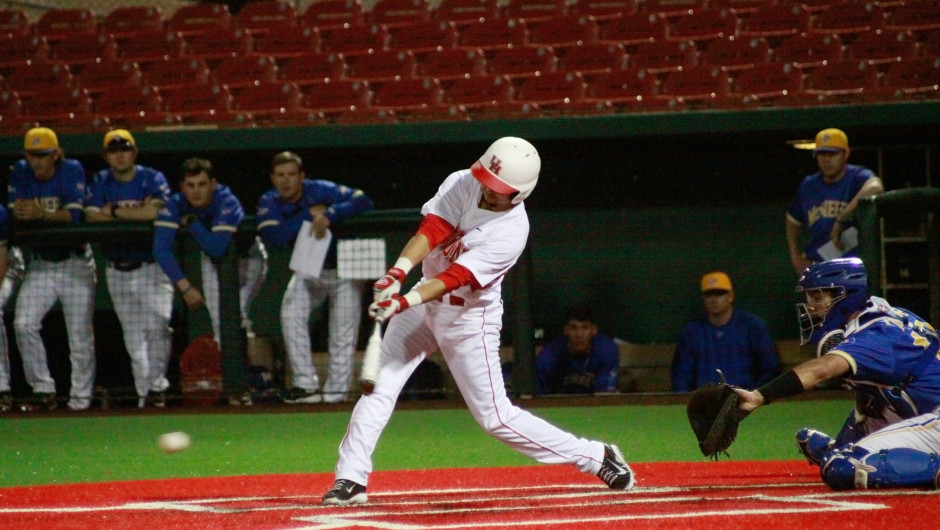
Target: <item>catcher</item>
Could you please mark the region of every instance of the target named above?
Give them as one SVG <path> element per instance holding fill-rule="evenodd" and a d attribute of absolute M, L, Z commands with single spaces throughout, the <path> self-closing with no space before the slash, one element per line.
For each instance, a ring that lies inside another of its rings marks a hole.
<path fill-rule="evenodd" d="M 721 407 L 711 405 L 716 412 L 706 431 L 702 426 L 702 404 L 693 409 L 693 402 L 706 400 L 693 394 L 689 404 L 690 421 L 694 411 L 700 424 L 696 430 L 703 452 L 710 451 L 710 456 L 726 449 L 734 439 L 738 422 L 748 413 L 775 400 L 799 394 L 833 378 L 841 378 L 856 390 L 856 404 L 835 438 L 810 428 L 801 429 L 796 436 L 799 449 L 811 464 L 819 465 L 823 481 L 835 490 L 895 487 L 940 487 L 940 336 L 926 321 L 907 310 L 890 306 L 885 299 L 867 295 L 867 271 L 859 258 L 844 258 L 811 265 L 800 277 L 796 291 L 806 294 L 805 302 L 797 304 L 801 327 L 801 343 L 817 342 L 817 357 L 800 365 L 755 390 L 727 387 L 723 389 Z"/>

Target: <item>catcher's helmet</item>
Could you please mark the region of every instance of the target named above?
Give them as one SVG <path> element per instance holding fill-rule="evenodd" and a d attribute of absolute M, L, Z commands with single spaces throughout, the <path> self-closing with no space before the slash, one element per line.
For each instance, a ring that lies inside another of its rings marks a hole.
<path fill-rule="evenodd" d="M 536 185 L 540 169 L 540 159 L 538 153 L 533 145 L 524 139 L 513 137 L 503 137 L 494 142 L 479 160 L 472 165 L 471 172 L 478 181 L 489 189 L 502 194 L 516 194 L 512 200 L 512 204 L 518 204 L 531 194 Z"/>
<path fill-rule="evenodd" d="M 818 341 L 822 336 L 831 331 L 842 327 L 853 313 L 865 306 L 868 296 L 868 285 L 867 272 L 862 261 L 857 258 L 842 258 L 815 264 L 806 269 L 799 279 L 796 289 L 798 293 L 807 293 L 807 300 L 796 304 L 801 331 L 801 344 Z M 819 308 L 812 298 L 812 292 L 831 291 L 831 299 L 826 307 Z"/>

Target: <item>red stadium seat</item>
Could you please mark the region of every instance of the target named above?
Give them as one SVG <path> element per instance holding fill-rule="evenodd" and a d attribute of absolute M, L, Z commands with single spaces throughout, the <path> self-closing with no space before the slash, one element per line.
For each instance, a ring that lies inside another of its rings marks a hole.
<path fill-rule="evenodd" d="M 904 4 L 893 10 L 886 18 L 884 28 L 889 31 L 904 32 L 912 32 L 916 35 L 921 36 L 940 29 L 940 3 L 933 1 L 913 1 Z"/>
<path fill-rule="evenodd" d="M 921 44 L 921 52 L 924 57 L 933 57 L 940 56 L 940 29 L 930 34 Z"/>
<path fill-rule="evenodd" d="M 851 1 L 845 1 L 830 5 L 829 9 L 820 13 L 813 22 L 810 29 L 811 33 L 826 34 L 837 34 L 845 42 L 851 42 L 858 35 L 879 30 L 883 27 L 885 19 L 884 8 L 875 3 L 866 3 Z"/>
<path fill-rule="evenodd" d="M 378 25 L 357 25 L 327 30 L 321 30 L 321 51 L 332 53 L 341 53 L 348 57 L 380 51 L 388 49 L 389 37 L 387 29 Z"/>
<path fill-rule="evenodd" d="M 160 8 L 155 6 L 127 6 L 116 8 L 110 11 L 98 28 L 100 33 L 109 34 L 119 40 L 134 37 L 139 34 L 165 30 L 166 26 Z"/>
<path fill-rule="evenodd" d="M 92 11 L 88 9 L 74 8 L 76 9 L 50 9 L 44 12 L 34 26 L 35 34 L 43 36 L 50 42 L 69 36 L 78 34 L 92 36 L 97 32 L 97 21 Z"/>
<path fill-rule="evenodd" d="M 30 20 L 22 10 L 13 8 L 14 9 L 0 9 L 0 40 L 7 36 L 12 36 L 18 38 L 24 38 L 30 35 L 32 28 Z"/>
<path fill-rule="evenodd" d="M 12 91 L 5 90 L 0 93 L 0 134 L 17 134 L 21 132 L 27 120 L 22 117 L 23 111 L 23 106 L 22 101 L 16 93 Z"/>
<path fill-rule="evenodd" d="M 590 84 L 585 98 L 585 102 L 597 105 L 629 109 L 641 106 L 657 94 L 657 85 L 656 78 L 644 69 L 631 68 L 624 70 L 614 70 L 608 73 L 597 76 Z"/>
<path fill-rule="evenodd" d="M 76 87 L 71 88 L 57 87 L 38 91 L 29 99 L 24 101 L 23 115 L 28 121 L 46 123 L 51 120 L 61 123 L 69 123 L 77 125 L 89 120 L 91 112 L 91 97 L 84 89 Z"/>
<path fill-rule="evenodd" d="M 564 15 L 568 12 L 566 0 L 511 0 L 504 6 L 502 16 L 505 18 L 523 19 L 531 27 L 558 16 Z"/>
<path fill-rule="evenodd" d="M 536 106 L 542 111 L 565 112 L 575 107 L 581 103 L 587 90 L 587 85 L 582 75 L 578 72 L 549 72 L 537 77 L 526 78 L 519 85 L 515 94 L 515 100 Z"/>
<path fill-rule="evenodd" d="M 513 79 L 518 78 L 536 76 L 555 71 L 558 64 L 558 59 L 551 47 L 543 46 L 525 46 L 494 51 L 492 58 L 488 61 L 489 73 L 499 75 L 505 75 Z"/>
<path fill-rule="evenodd" d="M 670 32 L 668 38 L 675 40 L 694 41 L 697 45 L 709 41 L 721 39 L 732 39 L 736 37 L 740 20 L 736 15 L 724 10 L 706 10 L 689 16 L 681 17 L 676 21 L 674 28 Z"/>
<path fill-rule="evenodd" d="M 317 85 L 306 91 L 303 105 L 304 109 L 322 114 L 330 121 L 367 121 L 375 115 L 371 110 L 372 93 L 367 82 L 355 80 L 339 80 Z"/>
<path fill-rule="evenodd" d="M 840 0 L 801 0 L 800 3 L 806 7 L 809 11 L 815 15 L 822 12 L 829 10 L 831 4 L 839 3 Z"/>
<path fill-rule="evenodd" d="M 459 34 L 456 26 L 452 21 L 436 20 L 432 21 L 415 23 L 389 29 L 390 36 L 389 45 L 390 49 L 399 50 L 409 50 L 415 54 L 421 54 L 433 51 L 454 48 L 458 42 Z"/>
<path fill-rule="evenodd" d="M 234 21 L 236 26 L 244 30 L 253 36 L 266 36 L 296 25 L 298 17 L 293 3 L 279 0 L 256 0 L 247 3 L 236 13 Z"/>
<path fill-rule="evenodd" d="M 438 79 L 445 82 L 454 79 L 480 75 L 486 73 L 487 63 L 483 51 L 470 49 L 446 49 L 424 55 L 417 65 L 416 75 L 420 77 L 429 77 Z"/>
<path fill-rule="evenodd" d="M 178 117 L 164 112 L 163 105 L 163 100 L 158 90 L 149 86 L 117 87 L 101 93 L 94 98 L 94 107 L 93 112 L 98 116 L 108 119 L 112 125 L 116 125 L 132 127 L 155 124 L 171 124 L 180 122 Z"/>
<path fill-rule="evenodd" d="M 888 67 L 884 75 L 884 91 L 896 98 L 906 98 L 937 97 L 940 93 L 940 57 L 934 56 L 903 60 Z"/>
<path fill-rule="evenodd" d="M 204 60 L 214 64 L 223 59 L 232 57 L 249 55 L 252 50 L 254 42 L 253 37 L 243 29 L 237 28 L 230 28 L 216 27 L 207 29 L 200 33 L 194 34 L 185 38 L 186 44 L 184 55 L 188 57 Z"/>
<path fill-rule="evenodd" d="M 353 61 L 348 62 L 347 77 L 354 79 L 367 80 L 373 88 L 378 83 L 414 77 L 416 65 L 413 54 L 407 50 L 399 50 L 397 51 L 385 51 L 359 56 Z"/>
<path fill-rule="evenodd" d="M 896 32 L 883 30 L 860 35 L 851 45 L 847 46 L 846 53 L 847 58 L 866 61 L 872 64 L 887 64 L 913 58 L 918 55 L 918 43 L 912 32 Z"/>
<path fill-rule="evenodd" d="M 595 43 L 599 36 L 599 26 L 592 17 L 581 15 L 567 15 L 552 18 L 541 23 L 537 26 L 529 30 L 529 44 L 552 46 L 555 50 Z"/>
<path fill-rule="evenodd" d="M 735 15 L 745 15 L 750 16 L 759 11 L 765 8 L 769 5 L 773 5 L 773 1 L 763 0 L 709 0 L 708 8 L 714 10 L 726 10 Z"/>
<path fill-rule="evenodd" d="M 438 20 L 446 20 L 454 22 L 460 28 L 482 19 L 492 20 L 500 17 L 500 8 L 498 4 L 498 0 L 441 0 L 436 9 L 432 10 L 432 16 Z"/>
<path fill-rule="evenodd" d="M 647 43 L 640 46 L 630 57 L 630 66 L 644 68 L 654 73 L 660 73 L 684 69 L 697 64 L 698 52 L 694 43 L 690 41 L 678 41 L 668 40 Z"/>
<path fill-rule="evenodd" d="M 644 0 L 643 9 L 649 12 L 656 13 L 663 17 L 670 18 L 692 15 L 702 11 L 706 8 L 708 0 Z"/>
<path fill-rule="evenodd" d="M 4 69 L 26 63 L 30 61 L 44 61 L 48 56 L 49 50 L 49 46 L 45 38 L 40 36 L 24 37 L 20 37 L 12 35 L 0 36 L 0 68 Z"/>
<path fill-rule="evenodd" d="M 48 59 L 53 62 L 69 65 L 73 73 L 78 73 L 86 65 L 106 60 L 110 60 L 116 58 L 117 48 L 116 43 L 110 35 L 102 34 L 91 36 L 78 34 L 64 37 L 55 41 L 50 44 Z"/>
<path fill-rule="evenodd" d="M 678 102 L 687 106 L 691 104 L 695 106 L 718 107 L 727 106 L 730 102 L 730 95 L 731 79 L 727 72 L 719 68 L 708 66 L 699 66 L 671 72 L 667 75 L 660 87 L 657 99 L 674 99 Z"/>
<path fill-rule="evenodd" d="M 638 0 L 577 0 L 572 6 L 572 12 L 579 15 L 586 15 L 591 16 L 596 20 L 604 20 L 616 18 L 625 15 L 635 13 L 638 7 Z"/>
<path fill-rule="evenodd" d="M 7 89 L 15 91 L 25 101 L 38 92 L 57 90 L 66 90 L 74 87 L 74 78 L 67 66 L 43 61 L 30 64 L 24 64 L 11 68 L 5 79 Z"/>
<path fill-rule="evenodd" d="M 185 37 L 205 32 L 211 29 L 229 28 L 233 26 L 233 18 L 227 5 L 219 2 L 207 2 L 189 5 L 184 5 L 178 8 L 167 22 L 168 29 L 179 33 Z"/>
<path fill-rule="evenodd" d="M 770 39 L 776 42 L 783 38 L 804 34 L 808 31 L 811 19 L 811 13 L 801 4 L 779 4 L 764 7 L 743 20 L 739 33 L 742 38 L 751 38 L 760 37 Z"/>
<path fill-rule="evenodd" d="M 347 65 L 342 54 L 321 53 L 319 54 L 309 54 L 289 59 L 280 68 L 280 76 L 282 80 L 290 82 L 302 87 L 346 78 Z"/>
<path fill-rule="evenodd" d="M 754 68 L 741 72 L 734 80 L 732 87 L 732 95 L 745 105 L 765 106 L 772 105 L 786 105 L 790 100 L 794 100 L 802 91 L 802 71 L 790 63 L 783 63 L 773 62 L 755 64 Z"/>
<path fill-rule="evenodd" d="M 82 69 L 78 77 L 80 85 L 93 95 L 119 87 L 130 86 L 138 86 L 142 83 L 143 75 L 138 65 L 134 62 L 114 60 L 105 60 L 98 63 L 89 64 Z"/>
<path fill-rule="evenodd" d="M 829 64 L 824 67 L 818 68 L 808 73 L 803 86 L 803 93 L 819 101 L 858 101 L 861 96 L 868 96 L 876 92 L 879 86 L 879 75 L 876 68 L 865 63 L 851 60 L 848 60 Z"/>
<path fill-rule="evenodd" d="M 417 79 L 411 78 L 387 82 L 374 89 L 372 105 L 375 109 L 393 112 L 398 119 L 402 119 L 413 113 L 425 113 L 442 105 L 443 90 L 439 81 L 432 78 Z"/>
<path fill-rule="evenodd" d="M 754 67 L 756 64 L 768 62 L 772 58 L 772 53 L 767 41 L 762 38 L 754 38 L 748 39 L 740 38 L 733 40 L 717 40 L 710 43 L 706 49 L 702 52 L 700 57 L 702 65 L 719 67 L 726 71 L 736 71 Z"/>
<path fill-rule="evenodd" d="M 236 88 L 274 82 L 278 80 L 278 68 L 273 58 L 260 56 L 242 56 L 225 59 L 210 71 L 210 81 L 227 87 L 231 90 Z"/>
<path fill-rule="evenodd" d="M 117 58 L 142 63 L 156 62 L 181 57 L 185 48 L 185 41 L 177 32 L 154 30 L 156 31 L 138 34 L 134 37 L 118 42 Z"/>
<path fill-rule="evenodd" d="M 461 30 L 459 46 L 464 48 L 481 49 L 488 53 L 495 50 L 527 45 L 528 41 L 528 30 L 526 25 L 523 21 L 512 19 L 502 19 L 500 20 L 485 20 L 472 23 Z"/>
<path fill-rule="evenodd" d="M 356 0 L 320 0 L 309 5 L 303 13 L 299 21 L 301 25 L 316 27 L 321 30 L 338 28 L 347 25 L 361 25 L 363 21 L 363 13 L 361 4 Z"/>
<path fill-rule="evenodd" d="M 777 46 L 773 48 L 775 60 L 783 62 L 789 62 L 800 68 L 807 68 L 821 66 L 839 60 L 843 57 L 845 48 L 838 35 L 809 34 L 794 36 L 782 42 Z"/>
<path fill-rule="evenodd" d="M 366 19 L 369 23 L 383 25 L 389 28 L 431 21 L 431 6 L 424 0 L 377 0 L 371 9 L 365 12 Z"/>
<path fill-rule="evenodd" d="M 163 96 L 178 89 L 196 85 L 208 83 L 210 74 L 207 64 L 202 60 L 187 58 L 176 58 L 152 63 L 144 70 L 145 83 L 158 88 Z"/>
<path fill-rule="evenodd" d="M 319 52 L 320 48 L 320 40 L 319 31 L 314 27 L 296 26 L 283 27 L 254 41 L 254 48 L 250 53 L 255 55 L 272 57 L 281 62 L 287 59 Z"/>
<path fill-rule="evenodd" d="M 642 44 L 665 39 L 668 32 L 668 20 L 653 13 L 639 12 L 633 14 L 629 14 L 602 22 L 600 26 L 600 41 L 610 43 L 618 43 L 630 48 L 634 48 Z"/>
<path fill-rule="evenodd" d="M 237 89 L 233 92 L 233 110 L 251 114 L 256 122 L 261 123 L 272 121 L 280 121 L 290 116 L 296 116 L 302 107 L 303 94 L 297 86 L 291 83 L 283 82 L 264 82 L 259 84 L 247 86 Z"/>
<path fill-rule="evenodd" d="M 476 76 L 456 80 L 444 91 L 444 104 L 457 106 L 465 111 L 471 119 L 513 118 L 527 116 L 534 116 L 537 110 L 529 103 L 513 101 L 513 88 L 510 79 L 504 76 L 497 75 L 493 76 Z"/>
<path fill-rule="evenodd" d="M 580 72 L 583 76 L 588 76 L 622 69 L 627 66 L 628 57 L 623 45 L 616 43 L 597 43 L 572 47 L 560 60 L 559 71 Z"/>
<path fill-rule="evenodd" d="M 232 122 L 233 124 L 250 120 L 249 114 L 234 112 L 232 95 L 226 87 L 216 84 L 204 84 L 189 87 L 185 90 L 175 91 L 166 97 L 165 102 L 166 110 L 171 113 L 180 116 L 184 123 L 221 123 Z"/>

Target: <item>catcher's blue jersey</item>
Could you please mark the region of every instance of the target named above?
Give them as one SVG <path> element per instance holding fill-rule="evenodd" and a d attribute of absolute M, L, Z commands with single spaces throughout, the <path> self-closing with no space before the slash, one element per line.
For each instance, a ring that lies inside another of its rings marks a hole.
<path fill-rule="evenodd" d="M 169 186 L 163 173 L 152 168 L 136 165 L 134 178 L 127 182 L 117 181 L 111 169 L 102 170 L 96 173 L 89 188 L 85 203 L 87 208 L 100 209 L 106 204 L 112 204 L 124 207 L 136 207 L 142 205 L 145 200 L 155 200 L 163 204 L 167 203 L 170 193 Z M 152 259 L 151 244 L 141 245 L 104 245 L 104 252 L 111 261 L 143 261 Z"/>
<path fill-rule="evenodd" d="M 372 209 L 374 203 L 363 191 L 334 183 L 330 181 L 305 179 L 302 183 L 302 195 L 298 201 L 291 203 L 283 200 L 276 189 L 270 190 L 261 196 L 259 201 L 256 218 L 259 231 L 265 243 L 280 246 L 292 245 L 303 222 L 313 220 L 308 209 L 316 204 L 328 207 L 323 214 L 329 219 L 332 228 L 347 218 Z M 336 238 L 334 237 L 324 263 L 325 268 L 335 268 L 336 260 Z"/>
<path fill-rule="evenodd" d="M 165 207 L 161 209 L 154 223 L 155 230 L 153 250 L 154 256 L 167 275 L 174 283 L 180 281 L 184 276 L 172 253 L 176 232 L 181 226 L 185 225 L 207 255 L 214 258 L 222 257 L 245 214 L 240 202 L 228 187 L 220 184 L 216 188 L 209 205 L 202 209 L 195 208 L 189 204 L 182 192 L 172 194 Z"/>
<path fill-rule="evenodd" d="M 940 410 L 940 342 L 937 332 L 925 321 L 916 315 L 904 309 L 891 307 L 884 299 L 870 296 L 866 311 L 846 326 L 846 339 L 827 354 L 841 356 L 849 362 L 852 374 L 845 378 L 857 387 L 857 391 L 871 397 L 879 405 L 894 410 L 901 418 L 909 418 L 928 412 Z"/>
<path fill-rule="evenodd" d="M 836 219 L 845 207 L 856 195 L 868 179 L 877 177 L 872 171 L 861 166 L 848 164 L 843 178 L 833 183 L 826 183 L 818 172 L 808 176 L 802 181 L 794 197 L 786 209 L 788 217 L 803 226 L 810 235 L 803 249 L 807 257 L 814 261 L 823 261 L 816 249 L 830 241 L 831 231 Z M 855 256 L 851 250 L 844 257 Z M 852 225 L 842 227 L 846 229 Z"/>

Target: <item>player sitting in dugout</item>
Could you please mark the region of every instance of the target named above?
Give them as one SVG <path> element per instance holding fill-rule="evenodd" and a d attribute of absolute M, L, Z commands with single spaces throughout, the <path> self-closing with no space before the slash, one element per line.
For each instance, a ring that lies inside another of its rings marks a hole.
<path fill-rule="evenodd" d="M 619 388 L 619 349 L 612 338 L 599 332 L 591 308 L 584 306 L 577 306 L 568 309 L 562 334 L 546 343 L 536 357 L 537 387 L 537 394 L 541 395 L 562 393 L 581 394 L 600 392 L 617 392 Z"/>

